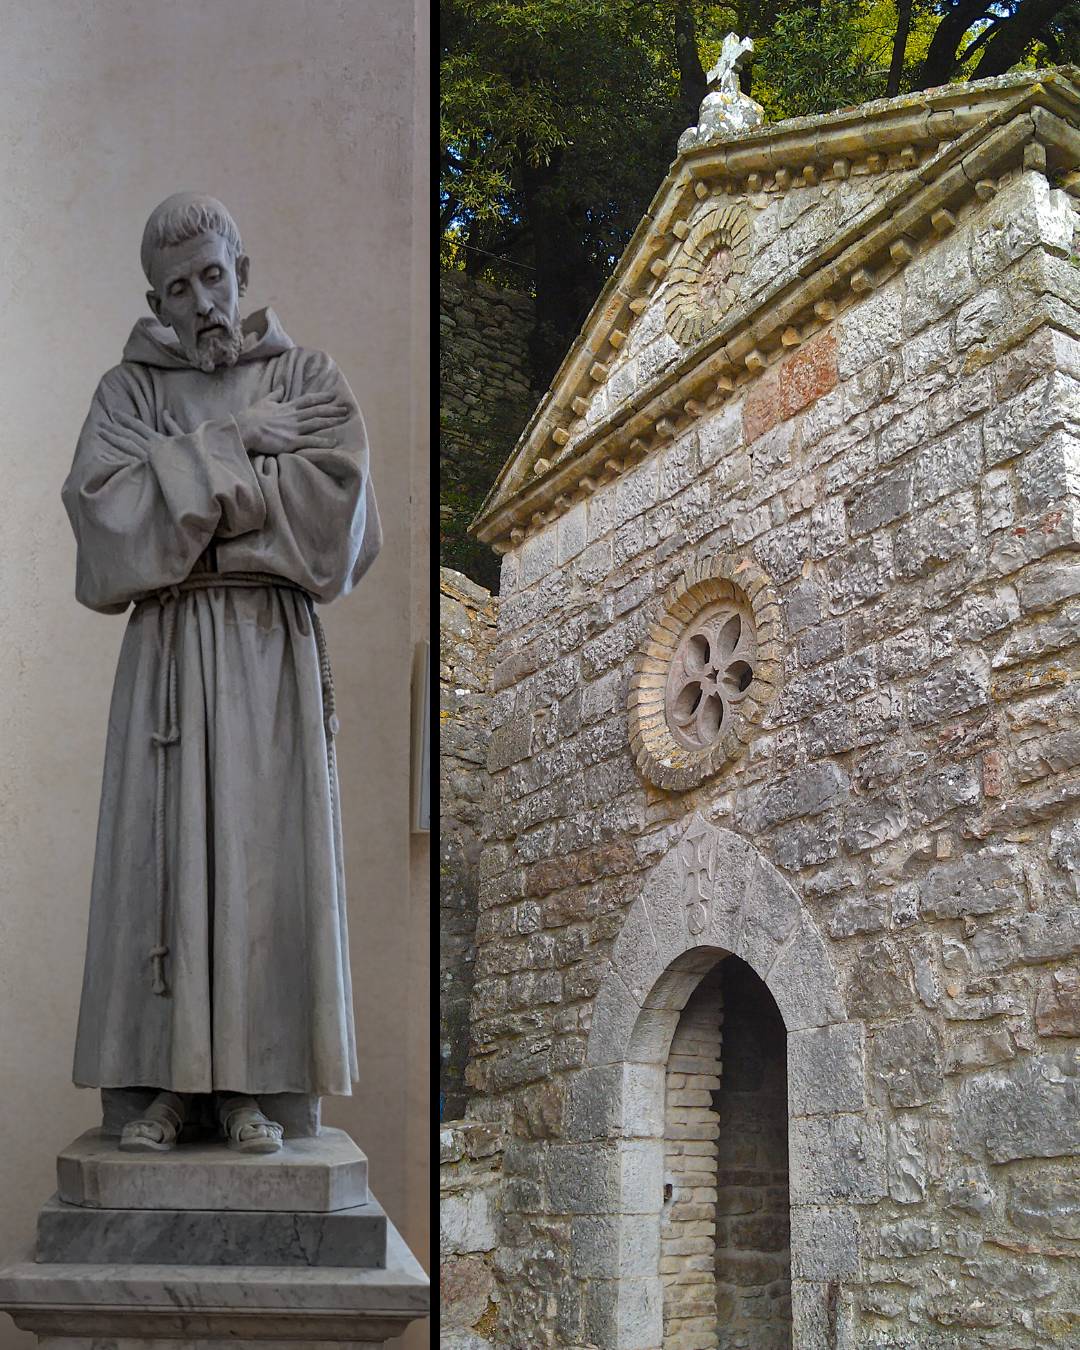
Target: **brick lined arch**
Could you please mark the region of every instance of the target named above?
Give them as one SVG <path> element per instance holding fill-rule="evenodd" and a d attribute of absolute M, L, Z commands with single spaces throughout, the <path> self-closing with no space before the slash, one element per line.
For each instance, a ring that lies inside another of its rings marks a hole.
<path fill-rule="evenodd" d="M 665 1065 L 681 1010 L 705 973 L 726 955 L 736 954 L 748 963 L 772 992 L 787 1028 L 793 1325 L 794 1349 L 835 1342 L 844 1286 L 858 1279 L 858 1203 L 873 1203 L 883 1192 L 866 1178 L 881 1174 L 880 1160 L 866 1157 L 877 1135 L 866 1127 L 862 1022 L 847 1020 L 832 959 L 815 922 L 788 881 L 744 839 L 695 815 L 677 842 L 650 871 L 618 937 L 595 1005 L 583 1072 L 572 1090 L 572 1136 L 589 1148 L 575 1149 L 574 1255 L 590 1278 L 585 1317 L 586 1341 L 613 1350 L 662 1350 L 663 1293 L 659 1272 L 659 1217 L 663 1203 Z"/>

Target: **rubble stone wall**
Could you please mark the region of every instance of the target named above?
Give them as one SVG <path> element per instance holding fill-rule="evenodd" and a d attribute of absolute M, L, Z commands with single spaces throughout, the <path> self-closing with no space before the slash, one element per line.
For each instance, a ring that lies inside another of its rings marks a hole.
<path fill-rule="evenodd" d="M 469 277 L 463 272 L 440 271 L 440 333 L 441 337 L 440 408 L 449 422 L 467 441 L 498 427 L 507 407 L 517 410 L 529 404 L 531 395 L 528 367 L 528 341 L 535 322 L 533 297 Z"/>
<path fill-rule="evenodd" d="M 493 1260 L 496 1249 L 503 1141 L 498 1129 L 459 1120 L 444 1123 L 440 1130 L 440 1345 L 443 1350 L 490 1350 L 499 1293 Z"/>
<path fill-rule="evenodd" d="M 475 576 L 477 581 L 495 588 L 498 558 L 466 535 L 466 528 L 532 412 L 538 397 L 531 388 L 528 342 L 535 324 L 534 298 L 467 276 L 463 271 L 440 271 L 440 490 L 442 561 Z"/>
<path fill-rule="evenodd" d="M 463 1078 L 470 1047 L 469 1006 L 473 982 L 483 801 L 487 786 L 486 754 L 490 707 L 489 688 L 494 647 L 497 600 L 463 575 L 445 567 L 440 570 L 440 1072 L 441 1118 L 462 1118 L 468 1097 Z"/>
<path fill-rule="evenodd" d="M 830 946 L 867 1091 L 865 1108 L 808 1109 L 792 1127 L 793 1145 L 815 1162 L 815 1192 L 798 1203 L 822 1218 L 791 1245 L 796 1330 L 810 1344 L 918 1350 L 997 1344 L 1027 1350 L 1079 1335 L 1080 1151 L 1080 561 L 1080 287 L 1073 206 L 1036 171 L 1016 171 L 918 246 L 911 261 L 848 304 L 798 349 L 761 372 L 647 458 L 521 542 L 503 558 L 489 754 L 491 840 L 481 859 L 470 1113 L 507 1129 L 500 1246 L 500 1345 L 577 1347 L 591 1343 L 590 1267 L 580 1246 L 566 1142 L 557 1169 L 547 1159 L 572 1127 L 595 1000 L 612 948 L 649 867 L 678 840 L 692 811 L 747 839 L 788 876 Z M 751 559 L 769 575 L 786 633 L 782 686 L 744 751 L 715 778 L 686 793 L 665 793 L 642 780 L 627 739 L 626 696 L 631 664 L 666 589 L 692 564 L 717 552 Z M 777 204 L 774 276 L 798 248 L 779 237 L 812 216 Z M 836 1242 L 844 1246 L 845 1278 L 815 1283 L 818 1254 Z M 843 1235 L 825 1220 L 835 1203 L 846 1205 Z M 630 398 L 643 373 L 635 368 L 619 397 Z"/>

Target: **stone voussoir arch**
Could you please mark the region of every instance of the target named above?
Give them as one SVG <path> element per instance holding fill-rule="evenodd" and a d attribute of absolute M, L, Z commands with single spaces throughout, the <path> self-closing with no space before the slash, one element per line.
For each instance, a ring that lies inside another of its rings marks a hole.
<path fill-rule="evenodd" d="M 844 1311 L 843 1288 L 859 1280 L 859 1207 L 884 1196 L 884 1161 L 879 1127 L 867 1117 L 863 1023 L 847 1019 L 837 973 L 827 944 L 794 887 L 749 841 L 694 814 L 679 837 L 648 873 L 617 938 L 596 999 L 583 1068 L 572 1088 L 567 1162 L 574 1161 L 574 1256 L 591 1276 L 585 1310 L 586 1339 L 612 1350 L 663 1350 L 663 1290 L 659 1272 L 659 1218 L 662 1202 L 664 1075 L 668 1052 L 681 1010 L 705 973 L 727 954 L 739 955 L 769 987 L 787 1027 L 793 1329 L 793 1350 L 827 1343 Z"/>

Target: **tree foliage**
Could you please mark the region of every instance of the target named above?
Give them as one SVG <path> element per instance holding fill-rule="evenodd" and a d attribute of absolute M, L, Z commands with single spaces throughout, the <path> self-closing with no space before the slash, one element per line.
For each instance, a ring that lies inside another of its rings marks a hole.
<path fill-rule="evenodd" d="M 670 156 L 675 79 L 653 5 L 628 0 L 449 0 L 443 8 L 441 208 L 448 251 L 470 272 L 505 281 L 508 267 L 534 282 L 539 318 L 532 356 L 539 372 L 549 378 L 565 351 L 569 329 L 583 318 L 663 175 Z M 503 276 L 489 264 L 502 259 Z"/>
<path fill-rule="evenodd" d="M 753 90 L 770 120 L 812 115 L 856 104 L 885 94 L 885 73 L 864 41 L 868 8 L 833 0 L 818 5 L 804 5 L 778 15 L 770 30 L 757 43 Z"/>

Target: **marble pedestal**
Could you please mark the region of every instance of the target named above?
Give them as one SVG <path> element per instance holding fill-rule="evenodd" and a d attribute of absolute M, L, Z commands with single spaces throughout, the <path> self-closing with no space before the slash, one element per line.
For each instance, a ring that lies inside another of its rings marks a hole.
<path fill-rule="evenodd" d="M 383 1270 L 297 1267 L 60 1263 L 37 1262 L 29 1243 L 0 1268 L 0 1307 L 11 1315 L 19 1327 L 38 1334 L 39 1346 L 54 1350 L 217 1350 L 223 1346 L 268 1350 L 374 1348 L 403 1333 L 410 1321 L 429 1315 L 429 1285 L 427 1277 L 392 1225 L 387 1223 L 387 1260 Z"/>
<path fill-rule="evenodd" d="M 367 1203 L 367 1158 L 344 1131 L 324 1127 L 316 1138 L 286 1139 L 279 1152 L 269 1155 L 244 1156 L 218 1142 L 186 1144 L 163 1154 L 124 1153 L 118 1149 L 116 1140 L 95 1129 L 87 1131 L 57 1156 L 57 1188 L 60 1201 L 95 1208 L 151 1210 L 231 1210 L 329 1212 Z"/>
<path fill-rule="evenodd" d="M 39 1210 L 35 1259 L 39 1262 L 65 1263 L 108 1262 L 181 1265 L 194 1264 L 382 1268 L 386 1260 L 387 1217 L 376 1201 L 331 1212 L 165 1209 L 94 1209 L 65 1203 L 56 1195 Z"/>
<path fill-rule="evenodd" d="M 246 1158 L 218 1143 L 186 1145 L 162 1155 L 120 1154 L 114 1140 L 91 1130 L 58 1156 L 58 1192 L 39 1211 L 37 1244 L 28 1244 L 0 1268 L 0 1305 L 21 1328 L 35 1333 L 43 1350 L 232 1350 L 298 1350 L 375 1350 L 429 1311 L 429 1280 L 368 1190 L 365 1157 L 344 1132 L 324 1129 L 316 1138 L 286 1140 L 279 1154 Z"/>

